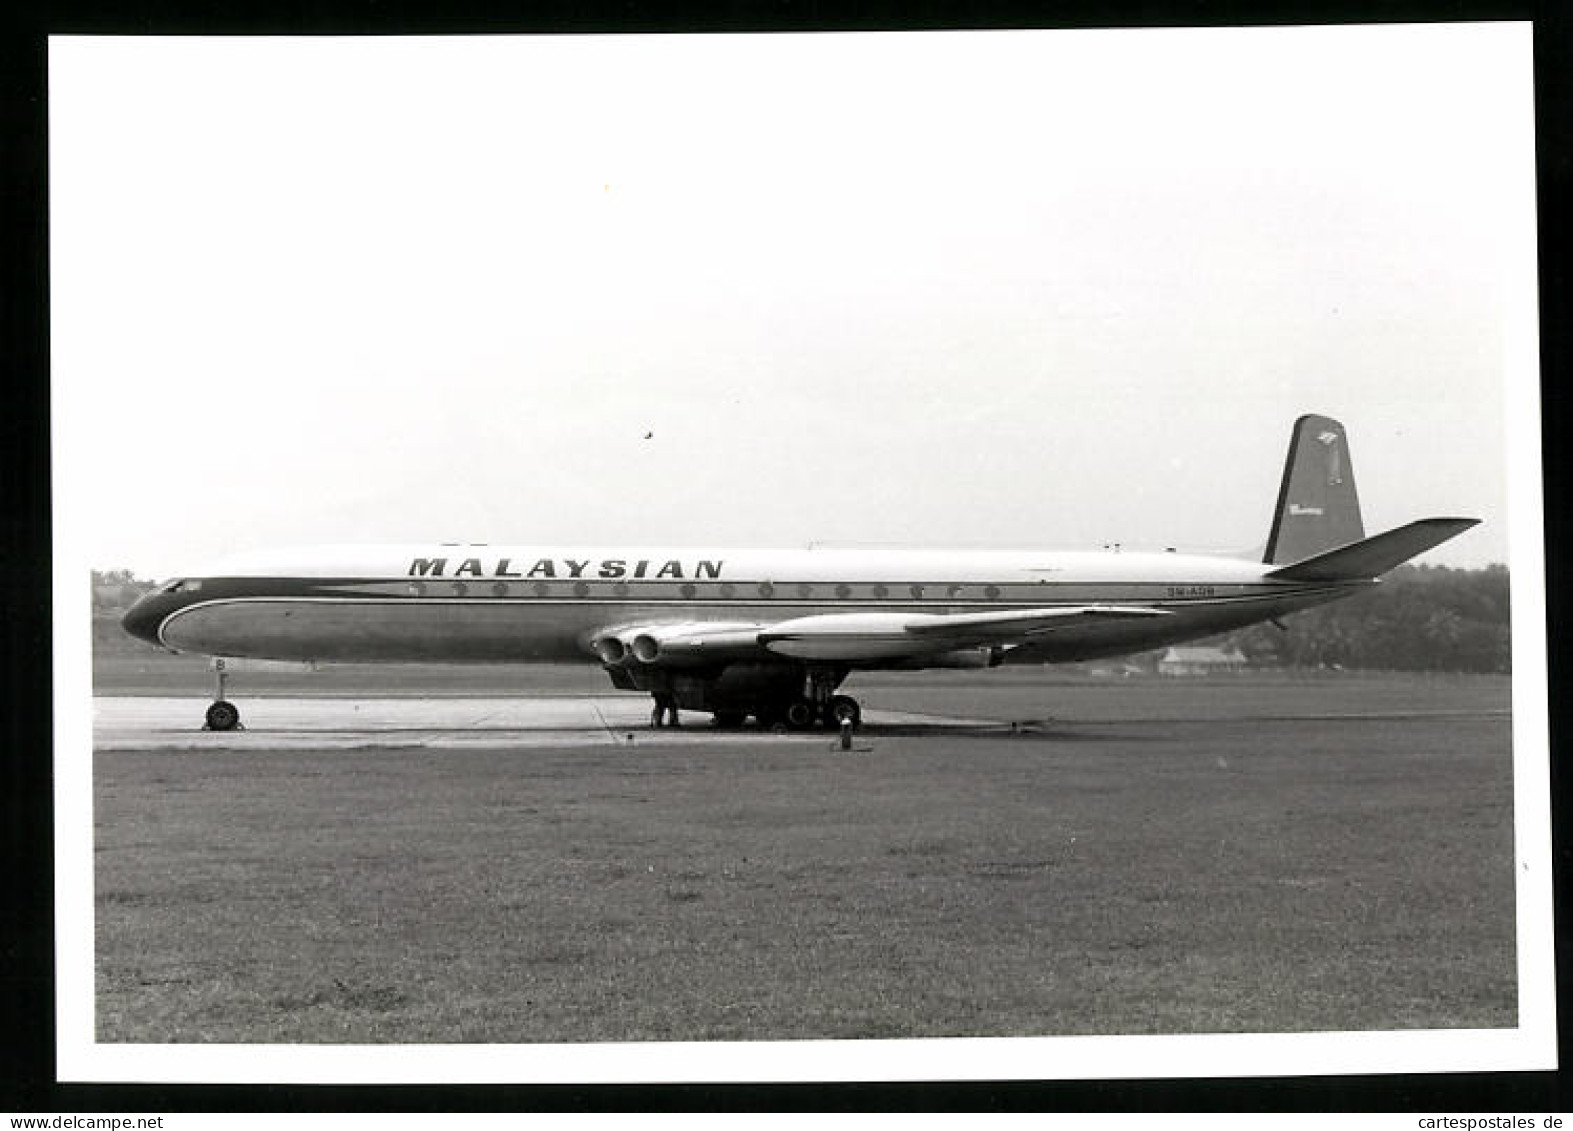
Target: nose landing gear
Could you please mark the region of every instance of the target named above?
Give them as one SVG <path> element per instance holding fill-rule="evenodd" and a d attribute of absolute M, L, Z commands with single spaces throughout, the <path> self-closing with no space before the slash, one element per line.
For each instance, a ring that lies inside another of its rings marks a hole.
<path fill-rule="evenodd" d="M 240 714 L 237 708 L 225 699 L 226 666 L 224 658 L 215 658 L 213 662 L 216 678 L 214 701 L 207 709 L 205 715 L 205 729 L 215 731 L 228 731 L 240 728 Z"/>

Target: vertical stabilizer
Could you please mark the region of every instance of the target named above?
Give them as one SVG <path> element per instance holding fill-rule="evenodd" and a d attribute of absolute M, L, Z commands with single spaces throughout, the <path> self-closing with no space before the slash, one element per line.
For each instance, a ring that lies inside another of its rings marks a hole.
<path fill-rule="evenodd" d="M 1296 562 L 1365 538 L 1348 444 L 1342 423 L 1325 416 L 1304 415 L 1295 423 L 1265 554 L 1264 561 L 1273 564 Z"/>

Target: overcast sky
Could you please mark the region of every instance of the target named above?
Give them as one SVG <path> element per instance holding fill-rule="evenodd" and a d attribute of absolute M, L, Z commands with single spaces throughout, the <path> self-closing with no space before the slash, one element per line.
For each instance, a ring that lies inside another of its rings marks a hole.
<path fill-rule="evenodd" d="M 937 34 L 399 39 L 56 39 L 51 46 L 51 258 L 57 521 L 79 532 L 94 564 L 168 577 L 224 553 L 292 543 L 438 540 L 800 546 L 811 541 L 1251 550 L 1264 542 L 1292 419 L 1311 410 L 1346 422 L 1369 532 L 1428 515 L 1478 515 L 1487 523 L 1426 559 L 1468 566 L 1508 559 L 1506 394 L 1533 398 L 1533 136 L 1528 25 Z"/>

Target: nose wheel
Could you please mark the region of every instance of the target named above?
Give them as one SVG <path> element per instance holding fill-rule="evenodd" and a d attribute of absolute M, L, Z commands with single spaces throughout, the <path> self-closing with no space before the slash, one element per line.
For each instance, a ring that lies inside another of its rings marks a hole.
<path fill-rule="evenodd" d="M 216 731 L 228 731 L 236 729 L 239 725 L 240 717 L 238 709 L 230 702 L 220 699 L 211 704 L 207 709 L 205 716 L 206 729 Z"/>
<path fill-rule="evenodd" d="M 231 731 L 240 727 L 240 714 L 237 708 L 225 699 L 226 668 L 224 658 L 215 658 L 213 664 L 216 677 L 214 700 L 205 713 L 205 729 L 216 731 Z"/>

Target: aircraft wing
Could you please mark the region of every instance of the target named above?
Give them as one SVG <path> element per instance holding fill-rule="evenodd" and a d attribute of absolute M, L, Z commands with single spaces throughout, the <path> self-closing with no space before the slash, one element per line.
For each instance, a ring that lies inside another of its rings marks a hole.
<path fill-rule="evenodd" d="M 778 623 L 758 632 L 759 643 L 772 652 L 797 658 L 816 659 L 865 660 L 914 656 L 976 646 L 1022 644 L 1051 631 L 1100 620 L 1139 619 L 1170 615 L 1164 610 L 1149 607 L 1089 605 L 952 614 L 894 613 L 821 614 Z"/>
<path fill-rule="evenodd" d="M 819 614 L 770 623 L 726 622 L 650 622 L 604 630 L 590 644 L 604 661 L 685 666 L 750 658 L 769 653 L 803 659 L 862 661 L 920 656 L 970 647 L 1023 644 L 1057 630 L 1094 621 L 1140 619 L 1167 616 L 1166 610 L 1141 606 L 1085 605 L 953 614 L 889 612 Z"/>

